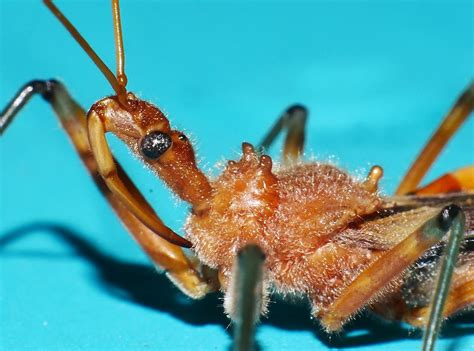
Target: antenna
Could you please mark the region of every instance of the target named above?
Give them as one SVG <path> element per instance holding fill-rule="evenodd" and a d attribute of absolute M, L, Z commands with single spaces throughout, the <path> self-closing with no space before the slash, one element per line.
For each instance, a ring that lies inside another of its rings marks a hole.
<path fill-rule="evenodd" d="M 107 66 L 78 31 L 66 17 L 54 4 L 51 0 L 43 0 L 44 3 L 64 26 L 92 60 L 112 86 L 121 104 L 126 107 L 127 106 L 126 91 L 127 78 L 124 72 L 124 54 L 120 18 L 120 14 L 118 0 L 112 0 L 113 14 L 117 64 L 117 77 L 115 77 L 111 70 Z"/>
<path fill-rule="evenodd" d="M 127 78 L 125 72 L 125 58 L 122 33 L 120 11 L 119 0 L 112 0 L 112 9 L 114 29 L 115 42 L 116 52 L 116 76 L 119 84 L 125 89 L 127 82 Z"/>

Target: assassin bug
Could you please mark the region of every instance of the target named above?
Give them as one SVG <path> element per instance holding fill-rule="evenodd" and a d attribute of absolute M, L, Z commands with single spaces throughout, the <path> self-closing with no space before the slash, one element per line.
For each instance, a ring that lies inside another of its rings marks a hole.
<path fill-rule="evenodd" d="M 165 137 L 161 134 L 155 134 L 153 135 L 149 134 L 154 138 L 150 141 L 153 142 L 157 141 L 156 142 L 161 145 L 162 144 L 166 144 L 165 142 L 159 141 Z M 247 151 L 249 151 L 248 154 L 251 151 L 247 145 Z M 198 208 L 197 211 L 201 211 L 203 210 Z M 153 153 L 150 153 L 151 157 L 153 157 Z M 145 146 L 146 146 L 147 143 L 145 141 Z M 146 150 L 146 148 L 145 147 L 142 149 Z M 268 162 L 267 158 L 266 161 L 263 162 Z M 205 192 L 205 188 L 204 190 L 200 189 Z M 152 225 L 153 225 L 153 223 L 149 224 Z M 154 149 L 150 150 L 153 151 L 153 150 Z M 178 138 L 180 137 L 179 135 Z M 144 151 L 143 153 L 145 153 Z M 374 174 L 376 174 L 375 172 Z M 190 196 L 192 196 L 191 194 Z"/>

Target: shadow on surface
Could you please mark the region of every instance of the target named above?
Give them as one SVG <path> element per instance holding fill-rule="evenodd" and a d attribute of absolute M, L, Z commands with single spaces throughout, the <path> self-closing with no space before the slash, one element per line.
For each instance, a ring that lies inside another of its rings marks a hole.
<path fill-rule="evenodd" d="M 112 296 L 130 301 L 171 315 L 189 324 L 198 325 L 217 324 L 228 330 L 229 321 L 223 312 L 221 294 L 212 294 L 201 300 L 191 300 L 183 295 L 163 274 L 159 274 L 149 265 L 125 262 L 110 256 L 73 231 L 63 226 L 50 223 L 34 223 L 10 231 L 0 237 L 0 250 L 2 256 L 11 255 L 20 255 L 32 257 L 49 257 L 53 259 L 64 259 L 70 255 L 27 251 L 8 253 L 5 249 L 9 244 L 32 232 L 39 231 L 48 231 L 59 237 L 95 270 L 98 284 Z M 421 335 L 419 331 L 408 330 L 397 323 L 392 323 L 369 317 L 358 318 L 344 328 L 344 333 L 329 335 L 323 332 L 321 327 L 310 318 L 309 306 L 303 299 L 289 302 L 276 297 L 271 305 L 269 318 L 263 320 L 261 324 L 287 330 L 307 330 L 313 332 L 326 346 L 339 348 L 361 346 L 404 339 L 420 339 Z M 442 337 L 453 338 L 474 333 L 474 319 L 472 312 L 452 319 L 447 327 L 443 329 Z"/>

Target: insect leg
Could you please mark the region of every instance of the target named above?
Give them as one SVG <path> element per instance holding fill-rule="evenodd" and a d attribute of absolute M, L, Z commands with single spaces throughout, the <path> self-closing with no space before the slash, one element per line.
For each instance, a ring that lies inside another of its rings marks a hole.
<path fill-rule="evenodd" d="M 25 85 L 10 102 L 0 115 L 0 124 L 2 133 L 21 109 L 33 95 L 40 94 L 51 104 L 58 117 L 94 181 L 117 215 L 154 263 L 165 270 L 168 276 L 183 292 L 192 297 L 197 298 L 203 297 L 206 293 L 213 289 L 202 277 L 195 266 L 186 256 L 181 248 L 158 236 L 134 216 L 122 202 L 112 194 L 98 172 L 98 166 L 90 147 L 87 129 L 87 124 L 85 112 L 70 96 L 62 84 L 53 80 L 47 81 L 33 81 Z M 121 167 L 117 163 L 117 171 L 122 180 L 138 200 L 142 206 L 151 209 L 150 205 L 146 201 Z"/>
<path fill-rule="evenodd" d="M 456 241 L 452 244 L 453 250 L 459 248 L 459 234 L 462 228 L 461 237 L 463 235 L 465 216 L 461 208 L 455 205 L 451 205 L 442 209 L 439 214 L 430 219 L 402 241 L 383 255 L 360 274 L 342 293 L 333 303 L 327 312 L 322 315 L 322 322 L 328 331 L 332 331 L 340 329 L 343 323 L 352 315 L 379 295 L 381 290 L 395 278 L 401 274 L 427 250 L 441 240 L 451 228 L 451 237 L 456 236 Z M 449 259 L 449 264 L 454 264 L 455 258 L 452 253 L 447 255 Z M 445 277 L 445 284 L 449 285 L 451 276 Z M 440 293 L 444 293 L 444 285 Z"/>
<path fill-rule="evenodd" d="M 20 89 L 16 95 L 7 105 L 0 115 L 0 136 L 4 132 L 15 116 L 22 108 L 30 100 L 33 95 L 39 94 L 43 96 L 47 101 L 52 90 L 52 86 L 55 82 L 51 80 L 47 81 L 41 81 L 35 80 L 26 84 Z"/>
<path fill-rule="evenodd" d="M 456 103 L 423 149 L 401 182 L 396 192 L 397 195 L 401 195 L 406 194 L 416 189 L 418 185 L 441 151 L 449 140 L 467 118 L 474 108 L 474 85 L 472 82 L 459 98 Z"/>
<path fill-rule="evenodd" d="M 453 207 L 452 214 L 446 214 L 450 217 L 449 221 L 439 223 L 441 228 L 444 225 L 449 225 L 450 233 L 445 255 L 443 256 L 441 266 L 437 280 L 436 287 L 433 295 L 433 299 L 431 304 L 429 318 L 423 340 L 423 351 L 432 351 L 439 332 L 440 327 L 443 319 L 443 312 L 451 284 L 454 268 L 457 260 L 461 242 L 463 238 L 465 229 L 465 217 L 462 211 L 459 207 Z M 445 216 L 443 220 L 447 219 Z"/>
<path fill-rule="evenodd" d="M 307 109 L 301 105 L 292 105 L 281 115 L 256 149 L 260 151 L 268 150 L 278 135 L 286 128 L 286 135 L 282 157 L 284 163 L 291 163 L 291 162 L 299 159 L 303 152 L 305 135 L 305 126 L 308 114 Z"/>
<path fill-rule="evenodd" d="M 230 287 L 234 305 L 232 318 L 234 323 L 234 342 L 233 351 L 249 351 L 254 350 L 254 345 L 255 325 L 260 315 L 262 307 L 263 284 L 262 286 L 264 254 L 258 246 L 252 245 L 248 245 L 239 252 L 237 259 L 235 273 L 231 287 Z"/>

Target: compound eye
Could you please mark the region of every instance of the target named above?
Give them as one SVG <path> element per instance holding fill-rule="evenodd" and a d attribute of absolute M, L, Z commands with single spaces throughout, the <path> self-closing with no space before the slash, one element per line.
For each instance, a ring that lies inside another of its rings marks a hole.
<path fill-rule="evenodd" d="M 150 133 L 143 137 L 140 143 L 140 150 L 142 154 L 146 157 L 150 159 L 158 159 L 162 155 L 171 147 L 172 141 L 169 135 L 165 133 L 159 131 L 155 131 Z"/>

